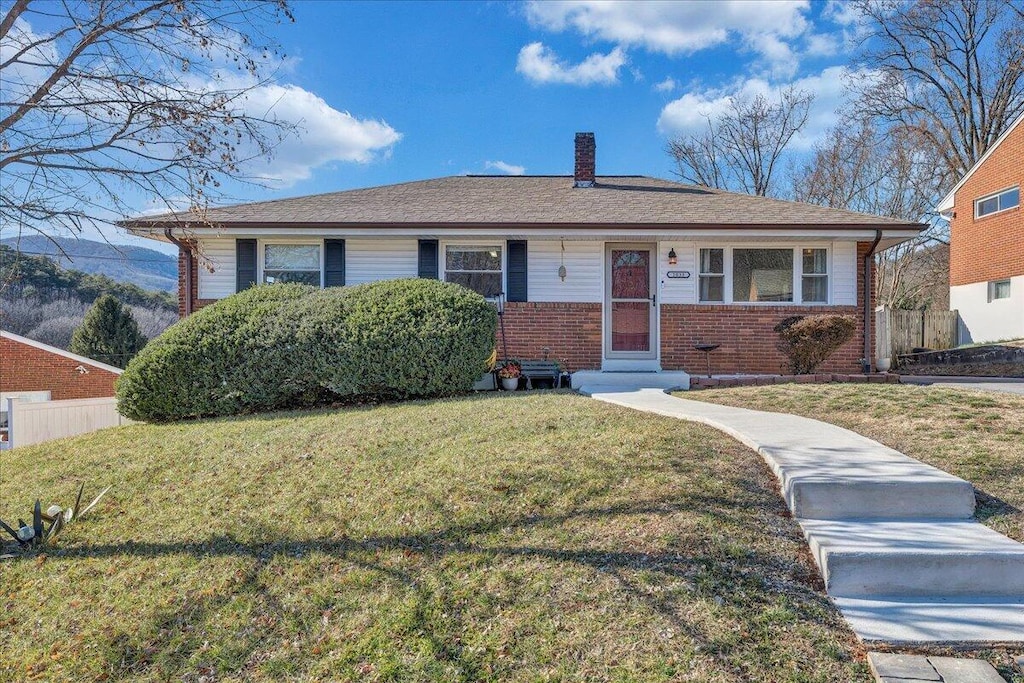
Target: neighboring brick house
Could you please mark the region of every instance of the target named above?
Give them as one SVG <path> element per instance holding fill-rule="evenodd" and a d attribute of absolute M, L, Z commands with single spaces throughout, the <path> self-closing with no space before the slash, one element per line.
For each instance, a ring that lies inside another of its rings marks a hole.
<path fill-rule="evenodd" d="M 4 331 L 0 331 L 0 394 L 49 391 L 51 400 L 113 397 L 115 382 L 122 372 L 121 369 L 51 346 Z"/>
<path fill-rule="evenodd" d="M 1021 211 L 1021 193 L 1024 181 L 1024 115 L 1022 113 L 938 205 L 938 211 L 950 221 L 950 308 L 959 311 L 961 322 L 961 343 L 991 341 L 1024 338 L 1024 215 Z"/>
<path fill-rule="evenodd" d="M 123 224 L 135 234 L 179 244 L 179 307 L 182 315 L 258 282 L 297 281 L 323 286 L 349 285 L 387 278 L 430 277 L 464 284 L 488 296 L 504 293 L 504 325 L 510 357 L 559 359 L 571 370 L 701 370 L 705 359 L 693 346 L 703 342 L 722 345 L 712 356 L 715 372 L 778 372 L 784 363 L 772 327 L 787 315 L 832 312 L 855 316 L 859 334 L 829 361 L 826 370 L 860 372 L 866 353 L 865 313 L 870 310 L 870 253 L 919 235 L 922 224 L 687 185 L 650 177 L 595 175 L 595 143 L 593 133 L 576 134 L 574 176 L 459 176 L 211 209 L 203 217 L 179 213 L 141 218 Z"/>

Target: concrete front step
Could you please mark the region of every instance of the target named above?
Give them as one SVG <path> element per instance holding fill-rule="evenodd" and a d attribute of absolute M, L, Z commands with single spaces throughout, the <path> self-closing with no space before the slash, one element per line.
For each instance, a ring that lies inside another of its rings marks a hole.
<path fill-rule="evenodd" d="M 875 596 L 871 598 L 834 597 L 833 600 L 860 639 L 868 643 L 883 643 L 894 646 L 941 645 L 973 647 L 1018 646 L 1024 641 L 1024 598 L 973 596 L 961 596 L 953 598 L 936 598 Z"/>
<path fill-rule="evenodd" d="M 1024 546 L 975 521 L 974 520 L 799 520 L 825 581 L 827 591 L 831 596 L 860 597 L 887 595 L 947 597 L 962 595 L 1011 596 L 1024 599 Z"/>
<path fill-rule="evenodd" d="M 689 390 L 690 375 L 682 371 L 635 372 L 627 371 L 585 371 L 572 372 L 571 379 L 571 388 L 578 390 L 584 387 L 592 388 L 596 390 L 616 390 L 629 389 L 640 386 L 662 390 Z"/>

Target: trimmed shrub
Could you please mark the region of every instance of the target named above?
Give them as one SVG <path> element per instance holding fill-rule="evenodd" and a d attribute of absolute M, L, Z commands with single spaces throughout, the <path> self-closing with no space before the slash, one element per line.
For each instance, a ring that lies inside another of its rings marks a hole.
<path fill-rule="evenodd" d="M 119 407 L 130 418 L 159 421 L 314 405 L 341 399 L 376 401 L 451 395 L 468 391 L 479 377 L 493 349 L 497 322 L 496 310 L 483 297 L 463 287 L 427 279 L 381 281 L 358 286 L 320 290 L 298 285 L 271 285 L 247 290 L 207 307 L 175 325 L 147 345 L 122 376 L 117 387 Z"/>
<path fill-rule="evenodd" d="M 463 287 L 427 279 L 384 280 L 356 286 L 321 290 L 282 309 L 268 319 L 250 364 L 240 371 L 240 379 L 262 388 L 251 393 L 255 400 L 250 409 L 268 409 L 325 400 L 322 391 L 336 398 L 379 401 L 451 395 L 470 390 L 493 350 L 497 320 L 496 311 L 483 297 Z"/>
<path fill-rule="evenodd" d="M 794 316 L 785 318 L 774 327 L 774 331 L 779 334 L 780 338 L 777 348 L 789 358 L 791 372 L 795 374 L 811 373 L 839 348 L 853 337 L 856 327 L 855 321 L 850 316 L 834 315 L 814 315 L 812 316 Z"/>
<path fill-rule="evenodd" d="M 322 356 L 316 370 L 323 387 L 340 396 L 359 396 L 390 399 L 451 395 L 469 391 L 480 376 L 494 347 L 497 322 L 496 309 L 480 295 L 461 286 L 428 279 L 403 279 L 376 282 L 342 289 L 340 306 L 344 309 L 344 325 L 332 329 L 333 333 L 341 335 L 334 356 Z"/>
<path fill-rule="evenodd" d="M 119 411 L 129 418 L 157 422 L 193 417 L 233 414 L 242 411 L 247 403 L 243 395 L 252 388 L 238 380 L 239 369 L 252 355 L 266 318 L 287 302 L 295 301 L 314 291 L 312 287 L 294 284 L 277 284 L 251 288 L 205 307 L 173 325 L 149 343 L 129 364 L 117 383 L 116 391 Z"/>

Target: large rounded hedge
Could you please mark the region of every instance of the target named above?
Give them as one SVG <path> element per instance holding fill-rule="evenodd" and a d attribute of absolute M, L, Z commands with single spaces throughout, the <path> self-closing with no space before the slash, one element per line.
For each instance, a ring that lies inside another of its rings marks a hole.
<path fill-rule="evenodd" d="M 227 298 L 182 321 L 152 342 L 128 367 L 118 384 L 119 407 L 126 416 L 153 422 L 208 415 L 222 415 L 311 405 L 340 399 L 383 400 L 451 395 L 469 390 L 479 376 L 493 348 L 497 318 L 495 309 L 483 297 L 461 286 L 423 279 L 381 281 L 357 286 L 320 290 L 294 285 L 261 286 Z M 191 368 L 177 377 L 176 368 Z"/>
<path fill-rule="evenodd" d="M 281 284 L 250 288 L 205 307 L 173 325 L 148 343 L 129 364 L 117 382 L 116 391 L 119 411 L 129 418 L 148 421 L 168 421 L 193 417 L 233 414 L 244 409 L 246 387 L 236 380 L 238 371 L 253 353 L 266 318 L 288 302 L 294 302 L 315 291 L 312 287 L 295 284 Z"/>

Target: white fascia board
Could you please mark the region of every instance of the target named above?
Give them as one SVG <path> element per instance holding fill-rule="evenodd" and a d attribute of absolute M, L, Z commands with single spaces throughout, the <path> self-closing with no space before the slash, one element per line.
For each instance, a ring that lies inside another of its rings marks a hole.
<path fill-rule="evenodd" d="M 72 360 L 77 362 L 120 375 L 124 370 L 83 356 L 24 337 L 6 331 L 0 330 L 0 337 L 11 339 L 13 341 Z"/>

